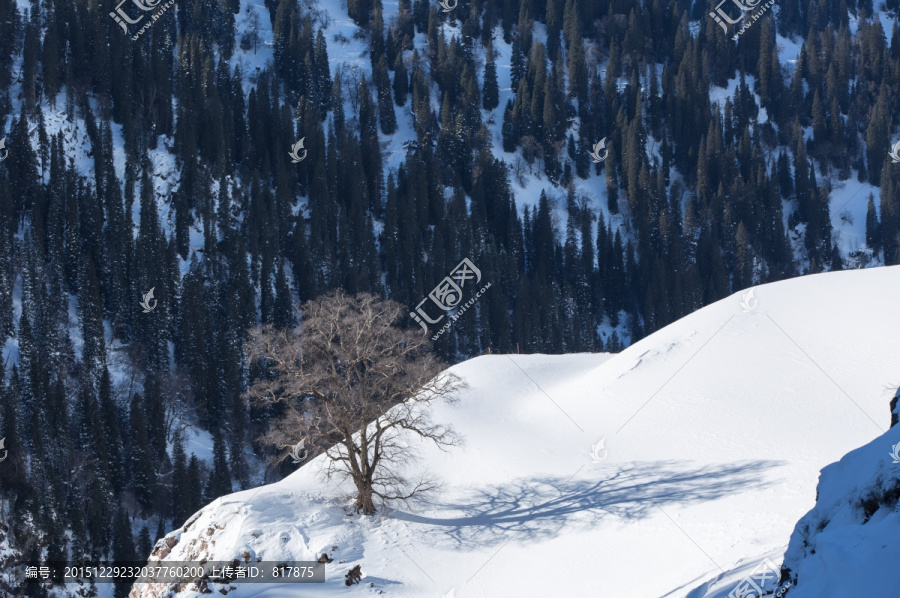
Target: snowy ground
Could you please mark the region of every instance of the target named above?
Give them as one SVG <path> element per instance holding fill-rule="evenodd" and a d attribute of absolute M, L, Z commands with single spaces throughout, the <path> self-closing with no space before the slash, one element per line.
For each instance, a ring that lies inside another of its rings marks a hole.
<path fill-rule="evenodd" d="M 766 556 L 778 564 L 797 521 L 814 506 L 819 469 L 881 435 L 889 427 L 888 386 L 900 384 L 900 312 L 895 308 L 900 266 L 815 275 L 755 288 L 753 297 L 732 296 L 688 316 L 617 354 L 483 356 L 453 367 L 471 385 L 457 404 L 436 407 L 435 421 L 451 424 L 465 439 L 465 445 L 446 454 L 426 445 L 420 448 L 422 466 L 446 484 L 433 500 L 369 518 L 348 515 L 338 487 L 320 478 L 321 459 L 313 461 L 279 483 L 226 496 L 204 508 L 189 529 L 168 535 L 177 542 L 167 558 L 229 560 L 247 551 L 254 560 L 309 559 L 326 550 L 333 558 L 325 585 L 239 585 L 228 596 L 383 595 L 413 597 L 491 598 L 501 596 L 599 596 L 721 598 Z M 359 586 L 344 587 L 343 574 L 359 563 L 366 577 Z M 154 595 L 136 590 L 131 596 Z"/>

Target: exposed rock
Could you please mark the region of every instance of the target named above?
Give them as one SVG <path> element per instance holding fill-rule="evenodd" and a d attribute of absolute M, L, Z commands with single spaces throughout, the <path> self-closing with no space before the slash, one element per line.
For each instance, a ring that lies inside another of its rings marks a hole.
<path fill-rule="evenodd" d="M 345 576 L 345 585 L 349 586 L 355 584 L 359 583 L 362 578 L 361 566 L 357 565 L 349 571 L 347 573 Z"/>
<path fill-rule="evenodd" d="M 203 513 L 202 509 L 196 513 L 188 519 L 182 527 L 182 530 L 185 531 L 189 530 L 192 526 L 200 517 Z"/>
<path fill-rule="evenodd" d="M 900 387 L 897 391 L 890 403 L 891 418 L 891 422 L 890 427 L 895 426 L 898 422 L 898 418 L 900 418 L 900 413 L 898 413 L 898 401 L 900 401 Z"/>

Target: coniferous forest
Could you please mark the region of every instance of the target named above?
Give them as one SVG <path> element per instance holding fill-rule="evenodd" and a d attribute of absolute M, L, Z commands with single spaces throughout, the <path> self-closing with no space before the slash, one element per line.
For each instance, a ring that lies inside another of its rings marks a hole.
<path fill-rule="evenodd" d="M 0 430 L 7 455 L 0 469 L 0 568 L 30 559 L 144 559 L 153 543 L 209 501 L 233 491 L 272 481 L 287 472 L 257 440 L 277 412 L 249 404 L 246 389 L 262 373 L 247 356 L 247 333 L 256 326 L 293 327 L 302 319 L 302 303 L 336 289 L 377 294 L 414 310 L 464 257 L 472 261 L 492 286 L 433 346 L 450 364 L 485 353 L 615 352 L 690 312 L 752 285 L 818 272 L 900 263 L 900 171 L 890 158 L 900 113 L 900 37 L 898 0 L 780 0 L 735 41 L 709 15 L 716 3 L 699 0 L 462 0 L 450 11 L 423 0 L 262 0 L 178 0 L 136 38 L 137 25 L 117 23 L 113 1 L 0 0 L 0 107 L 6 156 L 0 163 Z M 836 190 L 862 183 L 865 190 L 847 200 L 865 204 L 864 240 L 844 244 L 834 226 Z M 590 156 L 602 138 L 608 154 L 599 162 Z M 152 288 L 153 310 L 140 308 Z M 302 138 L 301 162 L 290 154 Z"/>

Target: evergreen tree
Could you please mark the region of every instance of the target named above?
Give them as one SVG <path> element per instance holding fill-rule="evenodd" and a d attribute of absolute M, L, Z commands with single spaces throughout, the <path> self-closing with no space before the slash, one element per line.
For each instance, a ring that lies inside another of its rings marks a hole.
<path fill-rule="evenodd" d="M 130 519 L 124 507 L 120 507 L 116 513 L 114 521 L 114 531 L 112 541 L 112 557 L 114 561 L 123 563 L 138 560 L 132 532 Z M 130 586 L 123 583 L 116 583 L 114 589 L 114 594 L 116 598 L 127 598 L 130 591 Z"/>
<path fill-rule="evenodd" d="M 153 451 L 153 459 L 158 469 L 170 460 L 166 451 L 165 408 L 159 377 L 154 373 L 150 373 L 145 380 L 143 402 L 148 441 Z"/>
<path fill-rule="evenodd" d="M 520 35 L 517 35 L 513 38 L 511 52 L 511 63 L 510 72 L 512 89 L 518 89 L 521 81 L 525 74 L 526 62 L 524 50 L 522 46 L 522 40 Z"/>
<path fill-rule="evenodd" d="M 872 109 L 872 115 L 866 130 L 866 159 L 869 179 L 875 184 L 879 184 L 881 179 L 882 163 L 887 152 L 889 144 L 889 101 L 886 88 L 881 86 L 881 92 L 877 101 Z"/>
<path fill-rule="evenodd" d="M 130 487 L 133 491 L 142 509 L 147 512 L 152 508 L 155 489 L 155 479 L 153 459 L 155 452 L 151 446 L 148 438 L 146 417 L 142 398 L 140 394 L 135 394 L 132 399 L 130 409 L 129 433 L 130 443 L 128 454 L 128 466 Z"/>
<path fill-rule="evenodd" d="M 275 281 L 275 295 L 272 322 L 277 328 L 287 328 L 293 326 L 295 322 L 291 292 L 287 282 L 282 262 L 280 259 L 276 270 Z"/>
<path fill-rule="evenodd" d="M 100 430 L 105 440 L 104 445 L 105 452 L 99 455 L 101 459 L 106 458 L 106 469 L 109 473 L 112 487 L 116 494 L 123 490 L 125 482 L 125 467 L 124 450 L 119 422 L 119 411 L 112 394 L 110 376 L 108 371 L 105 367 L 101 376 L 99 392 Z"/>
<path fill-rule="evenodd" d="M 397 125 L 396 116 L 394 110 L 394 100 L 392 96 L 392 88 L 387 69 L 385 58 L 382 56 L 377 65 L 374 72 L 374 76 L 377 90 L 379 119 L 381 127 L 381 132 L 387 135 L 393 134 L 397 129 Z"/>
<path fill-rule="evenodd" d="M 900 222 L 900 207 L 897 196 L 900 191 L 892 171 L 889 158 L 885 156 L 882 166 L 882 172 L 880 200 L 879 210 L 880 220 L 880 240 L 883 251 L 885 265 L 890 265 L 900 262 Z"/>
<path fill-rule="evenodd" d="M 394 100 L 397 106 L 403 107 L 405 105 L 407 96 L 409 92 L 409 84 L 408 75 L 405 64 L 402 57 L 402 52 L 397 54 L 394 66 L 394 77 L 392 87 L 394 94 Z"/>
<path fill-rule="evenodd" d="M 741 287 L 796 275 L 802 263 L 812 272 L 848 267 L 831 228 L 829 181 L 856 176 L 881 188 L 866 203 L 866 244 L 885 265 L 900 262 L 900 186 L 889 154 L 900 111 L 893 101 L 900 76 L 900 26 L 886 35 L 872 1 L 788 4 L 761 17 L 736 46 L 708 18 L 698 32 L 689 25 L 706 18 L 704 5 L 546 0 L 464 2 L 449 15 L 425 0 L 398 0 L 396 21 L 385 27 L 382 0 L 351 0 L 346 9 L 368 41 L 371 78 L 352 68 L 330 69 L 329 46 L 344 42 L 321 27 L 316 12 L 292 0 L 264 0 L 273 40 L 273 63 L 250 73 L 232 64 L 240 1 L 222 0 L 172 12 L 144 33 L 149 52 L 105 34 L 120 27 L 86 5 L 31 2 L 26 13 L 12 0 L 0 0 L 0 114 L 9 124 L 0 172 L 0 345 L 16 346 L 19 360 L 0 370 L 0 433 L 9 456 L 0 466 L 0 500 L 13 513 L 12 546 L 36 557 L 104 558 L 127 549 L 130 521 L 117 502 L 159 519 L 158 537 L 199 510 L 206 499 L 249 486 L 247 438 L 277 414 L 244 407 L 246 331 L 262 323 L 285 329 L 295 326 L 294 293 L 301 303 L 332 289 L 373 292 L 413 306 L 466 254 L 497 283 L 435 347 L 450 362 L 485 352 L 619 350 L 646 334 Z M 182 437 L 167 455 L 168 410 L 183 404 L 192 408 L 178 416 L 213 431 L 216 457 L 212 471 L 185 451 Z M 501 100 L 493 42 L 498 24 L 509 49 L 511 92 L 499 125 L 504 159 L 493 158 L 490 122 Z M 70 124 L 80 118 L 92 158 L 87 169 L 69 157 L 68 141 L 44 112 L 48 105 Z M 383 157 L 381 135 L 395 134 L 409 96 L 415 136 L 398 155 Z M 542 199 L 519 216 L 514 189 L 540 179 L 548 183 Z M 789 81 L 783 80 L 777 42 L 782 35 L 802 44 Z M 260 29 L 250 11 L 240 48 L 255 51 Z M 734 93 L 714 110 L 709 91 L 734 79 Z M 609 157 L 592 168 L 588 152 L 606 137 Z M 567 219 L 558 239 L 556 197 L 566 197 Z M 296 164 L 286 152 L 302 137 L 308 155 Z M 137 544 L 141 558 L 153 549 L 146 525 Z M 157 306 L 145 314 L 137 302 L 152 288 Z M 594 192 L 602 205 L 588 206 L 581 194 Z M 485 52 L 484 73 L 478 72 L 478 40 Z M 69 472 L 67 455 L 86 466 Z"/>
<path fill-rule="evenodd" d="M 199 460 L 193 453 L 188 463 L 187 476 L 188 482 L 186 496 L 186 511 L 191 514 L 196 513 L 202 506 L 203 495 Z"/>
<path fill-rule="evenodd" d="M 320 28 L 316 35 L 314 58 L 316 82 L 316 92 L 315 97 L 317 97 L 319 113 L 324 120 L 326 113 L 332 108 L 332 84 L 326 42 L 323 32 Z"/>
<path fill-rule="evenodd" d="M 486 62 L 484 72 L 483 99 L 483 108 L 489 111 L 495 109 L 499 104 L 499 90 L 497 80 L 497 74 L 492 45 L 489 45 L 486 50 Z"/>
<path fill-rule="evenodd" d="M 141 527 L 136 544 L 136 550 L 137 560 L 147 559 L 150 555 L 153 549 L 153 544 L 148 527 L 145 525 Z"/>
<path fill-rule="evenodd" d="M 504 111 L 503 122 L 501 131 L 503 150 L 509 153 L 516 151 L 517 137 L 514 126 L 513 118 L 513 105 L 512 100 L 509 100 Z"/>
<path fill-rule="evenodd" d="M 165 518 L 159 517 L 158 524 L 156 532 L 156 538 L 161 539 L 165 537 L 166 533 Z"/>
<path fill-rule="evenodd" d="M 187 468 L 187 458 L 184 449 L 183 440 L 180 433 L 176 433 L 173 445 L 172 499 L 173 497 L 172 514 L 173 520 L 177 526 L 184 522 L 190 514 L 189 493 L 190 489 Z"/>
<path fill-rule="evenodd" d="M 880 225 L 874 203 L 874 195 L 870 193 L 867 201 L 866 220 L 866 245 L 871 248 L 876 255 L 881 249 Z"/>
<path fill-rule="evenodd" d="M 213 459 L 212 468 L 205 491 L 204 499 L 207 503 L 212 501 L 219 497 L 232 492 L 232 485 L 225 445 L 222 434 L 216 429 L 213 430 Z"/>

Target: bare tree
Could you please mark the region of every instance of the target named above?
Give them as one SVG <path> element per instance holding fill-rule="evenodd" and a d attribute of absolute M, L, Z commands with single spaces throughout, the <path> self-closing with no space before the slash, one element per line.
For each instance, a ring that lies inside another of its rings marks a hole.
<path fill-rule="evenodd" d="M 262 437 L 264 442 L 283 450 L 302 439 L 310 452 L 323 451 L 327 454 L 326 474 L 351 478 L 356 488 L 355 510 L 369 516 L 377 511 L 373 499 L 403 501 L 438 487 L 435 481 L 423 477 L 412 483 L 403 476 L 403 469 L 415 456 L 403 436 L 404 431 L 431 441 L 443 449 L 458 444 L 458 438 L 449 428 L 431 423 L 428 409 L 436 400 L 456 400 L 456 393 L 465 386 L 460 378 L 444 370 L 446 366 L 431 352 L 428 337 L 418 329 L 403 329 L 395 326 L 406 313 L 399 304 L 366 294 L 350 297 L 339 291 L 305 304 L 300 332 L 263 326 L 249 332 L 250 361 L 261 366 L 261 376 L 249 387 L 250 400 L 265 404 L 283 403 L 287 413 Z"/>
<path fill-rule="evenodd" d="M 248 50 L 252 47 L 255 56 L 260 40 L 260 36 L 261 24 L 260 19 L 256 11 L 248 5 L 244 18 L 246 29 L 244 34 L 242 35 L 241 44 L 242 49 Z"/>

